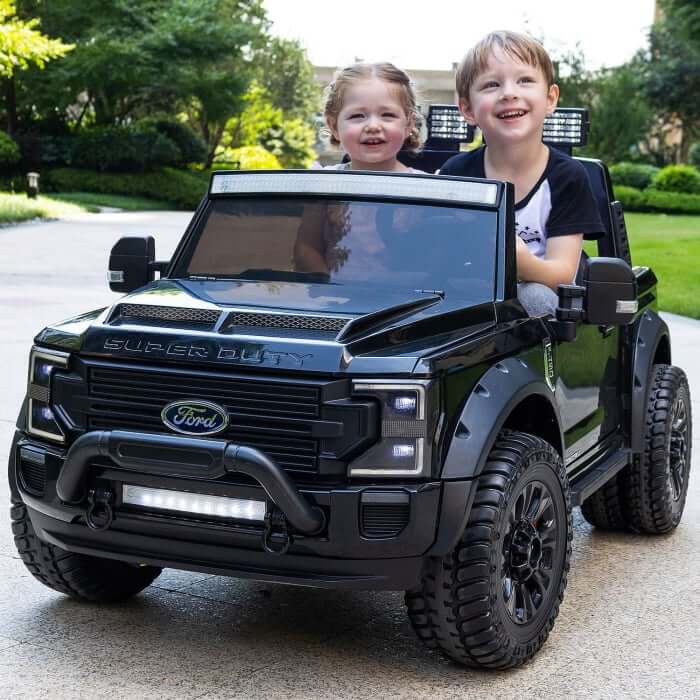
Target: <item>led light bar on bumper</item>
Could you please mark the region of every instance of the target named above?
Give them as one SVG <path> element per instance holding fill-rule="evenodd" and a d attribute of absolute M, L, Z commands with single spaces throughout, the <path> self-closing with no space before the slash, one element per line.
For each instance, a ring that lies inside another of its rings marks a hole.
<path fill-rule="evenodd" d="M 51 378 L 56 369 L 67 369 L 70 355 L 63 352 L 33 347 L 30 356 L 28 386 L 28 412 L 27 429 L 30 434 L 56 442 L 65 443 L 65 434 L 57 421 L 51 406 Z"/>
<path fill-rule="evenodd" d="M 358 380 L 353 382 L 353 396 L 371 396 L 379 401 L 381 408 L 381 440 L 348 465 L 348 474 L 352 477 L 420 477 L 429 475 L 431 464 L 431 442 L 429 438 L 435 423 L 435 409 L 430 413 L 427 404 L 431 386 L 429 381 L 397 382 L 389 380 Z"/>
<path fill-rule="evenodd" d="M 266 510 L 266 501 L 252 500 L 152 488 L 123 484 L 122 500 L 123 504 L 139 507 L 151 511 L 172 511 L 208 517 L 227 518 L 241 520 L 264 521 Z"/>

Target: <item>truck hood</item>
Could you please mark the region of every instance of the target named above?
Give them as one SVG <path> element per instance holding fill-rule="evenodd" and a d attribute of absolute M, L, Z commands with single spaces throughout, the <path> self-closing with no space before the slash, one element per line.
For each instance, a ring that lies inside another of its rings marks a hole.
<path fill-rule="evenodd" d="M 101 357 L 191 364 L 242 365 L 317 372 L 404 374 L 413 372 L 420 359 L 448 345 L 483 333 L 496 324 L 494 302 L 476 303 L 447 299 L 429 289 L 390 293 L 372 286 L 221 280 L 181 280 L 163 279 L 126 296 L 111 307 L 79 316 L 47 328 L 37 336 L 37 342 Z"/>

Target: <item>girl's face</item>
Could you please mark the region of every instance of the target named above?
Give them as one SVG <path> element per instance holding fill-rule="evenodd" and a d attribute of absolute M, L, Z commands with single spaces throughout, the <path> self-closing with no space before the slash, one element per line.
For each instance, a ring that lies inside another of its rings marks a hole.
<path fill-rule="evenodd" d="M 517 61 L 497 48 L 492 52 L 485 70 L 479 75 L 470 88 L 468 102 L 460 99 L 460 108 L 467 121 L 480 127 L 488 144 L 500 143 L 506 145 L 530 140 L 541 141 L 544 118 L 556 108 L 559 92 L 557 85 L 548 86 L 542 69 Z"/>
<path fill-rule="evenodd" d="M 352 83 L 344 93 L 343 106 L 340 111 L 335 125 L 329 124 L 331 130 L 351 159 L 353 169 L 380 170 L 392 170 L 405 169 L 396 161 L 396 156 L 408 136 L 413 125 L 400 101 L 398 92 L 399 88 L 378 78 L 369 78 Z"/>

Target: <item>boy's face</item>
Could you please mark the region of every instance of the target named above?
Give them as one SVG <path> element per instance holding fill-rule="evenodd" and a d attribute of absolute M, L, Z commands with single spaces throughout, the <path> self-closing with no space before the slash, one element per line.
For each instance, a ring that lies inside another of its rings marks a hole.
<path fill-rule="evenodd" d="M 557 85 L 548 86 L 543 71 L 538 67 L 534 67 L 510 57 L 499 49 L 493 49 L 485 70 L 477 76 L 470 88 L 468 100 L 460 99 L 460 110 L 470 124 L 479 125 L 489 145 L 501 144 L 506 145 L 531 140 L 541 140 L 543 123 L 546 116 L 556 108 L 559 92 Z"/>

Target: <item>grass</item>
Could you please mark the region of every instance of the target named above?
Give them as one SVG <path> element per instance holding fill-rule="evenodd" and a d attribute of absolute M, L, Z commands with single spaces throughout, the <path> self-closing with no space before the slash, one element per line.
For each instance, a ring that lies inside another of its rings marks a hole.
<path fill-rule="evenodd" d="M 171 210 L 173 206 L 164 201 L 149 199 L 142 197 L 80 192 L 69 192 L 67 193 L 52 193 L 46 196 L 52 199 L 73 203 L 82 206 L 89 211 L 99 211 L 100 206 L 112 207 L 130 211 Z"/>
<path fill-rule="evenodd" d="M 84 213 L 85 209 L 74 204 L 52 200 L 41 195 L 35 199 L 29 199 L 25 194 L 18 194 L 0 193 L 0 224 L 17 223 L 38 218 L 59 218 Z"/>
<path fill-rule="evenodd" d="M 661 214 L 650 214 L 630 213 L 625 216 L 629 235 L 633 264 L 652 267 L 658 279 L 659 308 L 665 311 L 700 319 L 700 216 L 673 216 Z"/>

